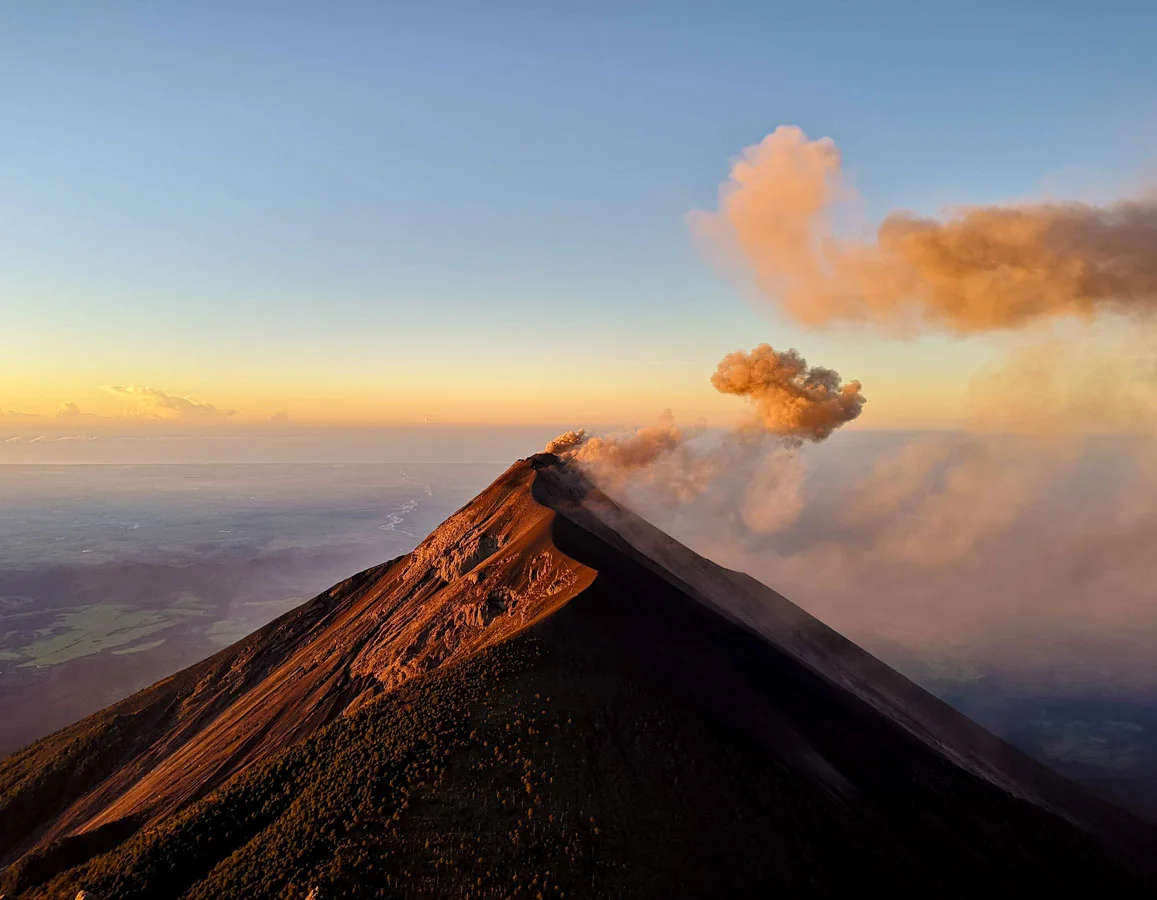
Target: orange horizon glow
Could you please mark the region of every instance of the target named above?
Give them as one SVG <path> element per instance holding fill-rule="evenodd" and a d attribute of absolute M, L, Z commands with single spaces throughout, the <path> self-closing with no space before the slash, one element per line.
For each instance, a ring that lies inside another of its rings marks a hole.
<path fill-rule="evenodd" d="M 669 408 L 679 421 L 711 427 L 731 427 L 744 413 L 735 399 L 719 395 L 707 383 L 699 390 L 588 392 L 558 390 L 558 385 L 522 385 L 518 393 L 488 398 L 483 390 L 453 397 L 432 390 L 421 394 L 378 392 L 256 394 L 222 390 L 217 393 L 153 390 L 163 402 L 183 405 L 183 410 L 157 406 L 155 400 L 133 398 L 127 390 L 144 391 L 142 386 L 120 385 L 120 393 L 109 388 L 8 396 L 0 403 L 0 427 L 4 430 L 72 430 L 127 431 L 176 425 L 194 429 L 247 428 L 257 426 L 362 427 L 434 424 L 443 425 L 538 426 L 548 424 L 638 424 L 652 421 Z M 858 427 L 868 429 L 922 426 L 945 427 L 958 422 L 964 403 L 946 404 L 943 393 L 933 388 L 899 396 L 889 389 L 873 393 L 865 386 L 870 402 Z"/>

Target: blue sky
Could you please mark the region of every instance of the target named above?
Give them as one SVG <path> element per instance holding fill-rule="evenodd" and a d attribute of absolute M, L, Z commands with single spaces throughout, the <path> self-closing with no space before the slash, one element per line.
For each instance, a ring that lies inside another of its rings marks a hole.
<path fill-rule="evenodd" d="M 1040 194 L 1109 196 L 1142 180 L 1157 142 L 1157 5 L 1136 3 L 611 4 L 147 3 L 10 4 L 0 10 L 0 378 L 0 408 L 42 412 L 69 398 L 90 409 L 111 402 L 100 385 L 142 383 L 260 416 L 284 407 L 303 419 L 526 421 L 645 417 L 664 407 L 711 417 L 724 408 L 706 380 L 724 352 L 769 340 L 864 381 L 870 404 L 863 424 L 934 424 L 951 417 L 970 374 L 994 354 L 992 339 L 896 341 L 847 331 L 807 332 L 746 297 L 697 253 L 684 218 L 691 209 L 711 207 L 733 156 L 785 122 L 835 139 L 872 218 L 898 207 L 922 210 Z"/>

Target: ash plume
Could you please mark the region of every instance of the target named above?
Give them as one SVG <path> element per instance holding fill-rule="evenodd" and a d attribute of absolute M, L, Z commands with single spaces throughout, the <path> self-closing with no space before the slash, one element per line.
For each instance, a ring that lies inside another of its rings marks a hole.
<path fill-rule="evenodd" d="M 710 458 L 701 458 L 688 447 L 688 433 L 678 427 L 670 410 L 666 410 L 654 424 L 627 431 L 592 436 L 584 429 L 571 430 L 561 434 L 547 443 L 545 451 L 572 461 L 590 471 L 604 487 L 613 491 L 622 491 L 631 483 L 661 485 L 665 495 L 673 499 L 697 496 L 710 482 L 710 471 L 713 467 Z"/>
<path fill-rule="evenodd" d="M 613 468 L 626 471 L 639 469 L 652 464 L 659 458 L 681 446 L 685 440 L 684 433 L 675 425 L 672 413 L 667 409 L 655 424 L 642 427 L 628 434 L 603 436 L 599 435 L 586 437 L 572 449 L 573 458 L 581 462 L 602 462 Z M 551 444 L 557 444 L 560 439 L 556 438 Z"/>
<path fill-rule="evenodd" d="M 581 428 L 576 430 L 569 430 L 559 435 L 547 443 L 543 452 L 564 456 L 579 447 L 586 441 L 586 430 Z"/>
<path fill-rule="evenodd" d="M 1128 684 L 1149 691 L 1156 685 L 1149 652 L 1157 634 L 1151 587 L 1157 577 L 1157 380 L 1151 312 L 1157 311 L 1157 200 L 1147 198 L 1106 205 L 1048 202 L 962 207 L 934 219 L 893 212 L 869 238 L 850 237 L 836 216 L 855 193 L 843 177 L 839 151 L 830 139 L 811 140 L 797 128 L 783 127 L 743 153 L 722 190 L 716 212 L 691 214 L 696 234 L 752 275 L 760 292 L 790 318 L 808 325 L 861 324 L 897 334 L 1017 332 L 1017 347 L 1002 339 L 997 361 L 976 374 L 965 400 L 966 428 L 957 434 L 864 436 L 811 448 L 863 412 L 861 385 L 768 344 L 726 355 L 711 378 L 716 390 L 745 399 L 753 416 L 743 426 L 723 435 L 684 432 L 560 437 L 557 447 L 632 509 L 702 554 L 784 591 L 830 625 L 893 661 L 992 673 L 1000 678 L 1045 684 Z M 1078 319 L 1082 341 L 1065 341 L 1064 319 Z"/>
<path fill-rule="evenodd" d="M 809 368 L 805 359 L 795 350 L 777 351 L 765 342 L 750 352 L 736 351 L 724 357 L 711 379 L 713 385 L 719 392 L 746 397 L 751 402 L 759 427 L 792 443 L 824 441 L 835 429 L 859 416 L 866 401 L 858 381 L 841 383 L 839 373 L 819 366 Z"/>
<path fill-rule="evenodd" d="M 761 293 L 797 321 L 814 327 L 839 321 L 870 322 L 900 333 L 927 330 L 968 333 L 1020 328 L 1034 321 L 1070 316 L 1089 319 L 1107 311 L 1146 316 L 1157 310 L 1157 199 L 1150 197 L 1101 206 L 1071 202 L 1041 202 L 959 208 L 938 219 L 897 212 L 887 215 L 871 239 L 859 240 L 838 235 L 834 218 L 840 203 L 855 194 L 842 176 L 840 153 L 829 137 L 811 141 L 799 128 L 783 125 L 757 145 L 745 149 L 720 191 L 718 211 L 694 213 L 691 224 L 699 235 L 750 270 Z"/>
<path fill-rule="evenodd" d="M 747 398 L 755 415 L 751 420 L 714 443 L 696 441 L 702 430 L 687 431 L 679 427 L 669 409 L 654 424 L 618 434 L 590 435 L 583 429 L 567 431 L 549 442 L 545 449 L 585 467 L 606 488 L 615 491 L 644 490 L 669 502 L 686 502 L 727 482 L 726 497 L 762 530 L 784 517 L 778 506 L 769 512 L 759 497 L 744 498 L 736 486 L 737 472 L 746 489 L 761 493 L 777 493 L 782 479 L 758 465 L 767 454 L 827 439 L 835 429 L 859 416 L 865 402 L 859 381 L 842 383 L 837 372 L 821 367 L 810 367 L 797 350 L 778 351 L 763 343 L 751 351 L 737 351 L 723 357 L 710 381 L 719 392 Z"/>

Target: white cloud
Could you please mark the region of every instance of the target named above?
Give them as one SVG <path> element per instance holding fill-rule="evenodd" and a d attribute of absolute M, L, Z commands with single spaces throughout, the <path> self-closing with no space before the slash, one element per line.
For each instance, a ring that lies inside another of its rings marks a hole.
<path fill-rule="evenodd" d="M 32 436 L 16 436 L 0 439 L 1 444 L 35 444 L 69 442 L 85 442 L 99 440 L 96 435 L 56 435 L 41 434 Z"/>
<path fill-rule="evenodd" d="M 237 410 L 231 409 L 223 410 L 211 403 L 195 400 L 187 396 L 171 395 L 151 387 L 135 385 L 111 385 L 103 389 L 118 396 L 130 404 L 130 411 L 125 414 L 172 421 L 219 421 L 235 414 Z"/>

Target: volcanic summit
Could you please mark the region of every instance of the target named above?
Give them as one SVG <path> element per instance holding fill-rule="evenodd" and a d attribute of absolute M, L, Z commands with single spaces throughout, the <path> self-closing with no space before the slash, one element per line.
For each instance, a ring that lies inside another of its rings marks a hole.
<path fill-rule="evenodd" d="M 868 896 L 1151 896 L 1152 827 L 1095 798 L 1007 745 L 757 581 L 702 558 L 600 492 L 575 465 L 541 453 L 518 462 L 407 555 L 353 576 L 220 653 L 22 750 L 0 764 L 0 891 L 21 898 L 72 897 L 82 889 L 99 898 L 534 897 Z"/>

